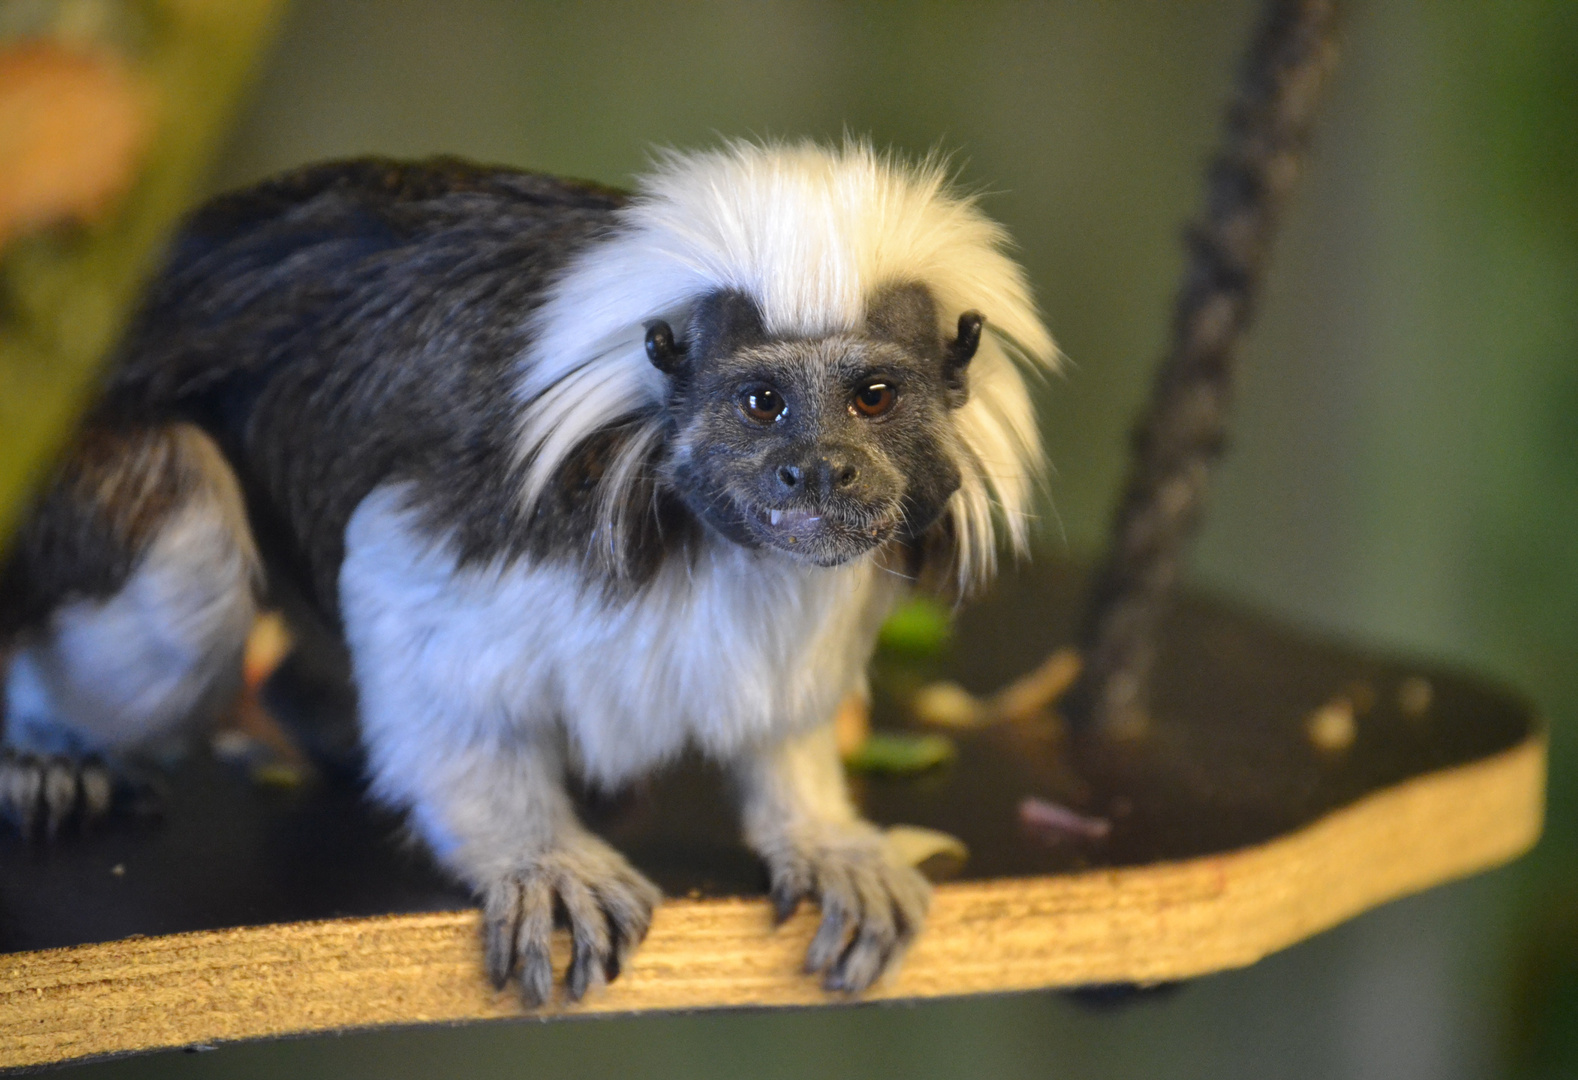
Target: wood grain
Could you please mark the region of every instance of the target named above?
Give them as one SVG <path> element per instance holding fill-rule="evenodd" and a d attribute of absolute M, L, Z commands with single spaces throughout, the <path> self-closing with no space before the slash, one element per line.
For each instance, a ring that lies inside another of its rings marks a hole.
<path fill-rule="evenodd" d="M 897 975 L 871 997 L 921 998 L 1117 982 L 1152 982 L 1192 977 L 1248 964 L 1385 901 L 1503 862 L 1531 846 L 1542 825 L 1546 747 L 1541 734 L 1476 763 L 1421 776 L 1374 794 L 1272 842 L 1211 857 L 1066 875 L 973 881 L 938 887 L 929 927 Z M 147 938 L 0 956 L 0 1067 L 21 1067 L 114 1053 L 353 1028 L 526 1016 L 511 992 L 495 993 L 481 976 L 476 912 L 462 911 L 275 925 Z M 649 938 L 620 980 L 576 1007 L 549 1007 L 548 1015 L 829 1003 L 831 999 L 797 970 L 815 923 L 809 911 L 774 931 L 762 899 L 672 900 L 661 909 Z"/>

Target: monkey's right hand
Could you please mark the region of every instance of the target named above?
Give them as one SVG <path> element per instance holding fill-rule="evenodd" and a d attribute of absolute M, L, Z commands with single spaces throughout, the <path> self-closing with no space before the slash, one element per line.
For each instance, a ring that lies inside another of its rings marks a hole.
<path fill-rule="evenodd" d="M 548 946 L 557 908 L 567 920 L 572 940 L 572 957 L 563 982 L 567 997 L 578 1001 L 591 986 L 614 980 L 631 951 L 644 939 L 662 892 L 626 862 L 624 857 L 593 834 L 578 831 L 487 885 L 482 891 L 486 965 L 495 986 L 501 988 L 516 974 L 527 1006 L 536 1007 L 550 1000 L 553 976 Z"/>

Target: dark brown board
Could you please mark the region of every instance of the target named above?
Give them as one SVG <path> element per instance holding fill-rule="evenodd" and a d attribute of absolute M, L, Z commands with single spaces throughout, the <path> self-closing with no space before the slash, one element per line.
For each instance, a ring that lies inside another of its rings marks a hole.
<path fill-rule="evenodd" d="M 1287 833 L 1368 793 L 1427 772 L 1477 761 L 1521 743 L 1533 733 L 1533 713 L 1518 696 L 1474 679 L 1318 643 L 1262 620 L 1198 599 L 1184 599 L 1167 626 L 1152 733 L 1143 740 L 1089 746 L 1011 727 L 962 736 L 958 761 L 920 777 L 856 779 L 865 811 L 878 822 L 919 824 L 956 834 L 971 848 L 965 878 L 1025 876 L 1180 859 L 1247 846 Z M 0 952 L 42 949 L 125 937 L 298 920 L 462 908 L 468 901 L 402 839 L 399 819 L 368 806 L 350 775 L 298 791 L 261 788 L 197 751 L 171 777 L 161 822 L 123 821 L 46 853 L 29 852 L 11 835 L 0 840 Z M 763 871 L 741 844 L 715 772 L 689 762 L 634 792 L 589 808 L 590 819 L 671 895 L 755 895 L 764 890 Z M 956 677 L 972 689 L 988 692 L 1019 676 L 1068 639 L 1083 582 L 1064 567 L 1045 565 L 1011 576 L 961 616 L 955 646 L 913 677 Z M 1051 843 L 1018 827 L 1017 803 L 1034 794 L 1110 819 L 1115 824 L 1106 839 Z M 1308 714 L 1353 684 L 1368 685 L 1376 700 L 1346 753 L 1322 753 L 1305 734 Z M 1401 680 L 1424 673 L 1434 690 L 1424 717 L 1407 719 L 1396 704 Z M 877 726 L 904 722 L 885 694 L 878 694 Z M 905 676 L 902 662 L 888 657 L 879 686 Z"/>
<path fill-rule="evenodd" d="M 959 736 L 956 761 L 911 778 L 856 777 L 858 795 L 873 820 L 929 826 L 961 837 L 972 852 L 961 876 L 939 892 L 928 933 L 883 997 L 1177 977 L 1247 962 L 1379 901 L 1511 857 L 1538 833 L 1544 742 L 1530 707 L 1515 695 L 1464 676 L 1323 644 L 1206 600 L 1184 598 L 1168 622 L 1151 727 L 1141 736 L 1105 742 L 1072 737 L 1055 723 L 1007 724 Z M 268 789 L 194 751 L 173 771 L 162 821 L 124 820 L 42 854 L 0 839 L 0 1004 L 12 1002 L 16 1055 L 0 1054 L 3 1066 L 200 1040 L 519 1013 L 518 1004 L 482 986 L 468 901 L 401 837 L 399 819 L 368 807 L 349 767 L 301 789 Z M 674 898 L 624 978 L 583 1011 L 819 1001 L 792 961 L 811 928 L 808 913 L 774 936 L 762 902 L 704 898 L 759 898 L 766 881 L 741 845 L 715 772 L 690 761 L 636 790 L 589 802 L 587 818 Z M 906 724 L 893 691 L 944 676 L 986 693 L 1022 674 L 1068 640 L 1084 583 L 1067 567 L 1048 563 L 1007 577 L 990 596 L 963 612 L 953 648 L 923 663 L 885 655 L 877 667 L 877 726 Z M 283 671 L 270 695 L 312 740 L 344 746 L 350 705 L 343 688 L 299 660 Z M 1111 822 L 1105 837 L 1045 836 L 1018 824 L 1019 801 L 1032 794 Z M 1344 750 L 1320 749 L 1307 734 L 1310 713 L 1342 694 L 1359 703 L 1355 741 Z M 1399 702 L 1404 681 L 1424 677 L 1431 687 L 1429 708 L 1407 714 Z M 134 935 L 156 939 L 49 952 Z M 262 928 L 190 937 L 158 937 L 245 926 Z M 137 1012 L 163 993 L 156 1015 Z M 302 655 L 328 655 L 308 641 Z"/>

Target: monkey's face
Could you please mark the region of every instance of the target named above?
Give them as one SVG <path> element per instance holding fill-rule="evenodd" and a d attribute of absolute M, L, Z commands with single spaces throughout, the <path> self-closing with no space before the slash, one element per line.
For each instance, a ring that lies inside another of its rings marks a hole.
<path fill-rule="evenodd" d="M 737 293 L 716 294 L 700 303 L 683 344 L 674 342 L 665 324 L 654 324 L 647 343 L 654 362 L 673 378 L 668 406 L 672 434 L 665 472 L 668 481 L 692 512 L 730 540 L 749 547 L 778 549 L 795 559 L 827 567 L 846 562 L 893 538 L 916 537 L 937 520 L 960 483 L 960 445 L 950 414 L 964 399 L 961 363 L 955 363 L 957 349 L 942 342 L 930 296 L 916 286 L 890 290 L 869 315 L 866 334 L 778 340 L 764 334 L 754 303 Z"/>

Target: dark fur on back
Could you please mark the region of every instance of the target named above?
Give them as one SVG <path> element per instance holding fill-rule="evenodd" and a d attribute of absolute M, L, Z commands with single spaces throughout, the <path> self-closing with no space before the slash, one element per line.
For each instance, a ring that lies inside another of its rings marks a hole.
<path fill-rule="evenodd" d="M 561 471 L 552 499 L 526 520 L 518 509 L 514 456 L 517 366 L 529 343 L 528 323 L 554 275 L 576 251 L 608 231 L 625 195 L 596 185 L 442 159 L 414 165 L 369 159 L 311 167 L 213 201 L 190 218 L 121 352 L 104 407 L 108 415 L 189 417 L 212 433 L 243 479 L 260 545 L 273 563 L 290 571 L 332 619 L 337 612 L 336 586 L 347 520 L 362 498 L 379 483 L 406 481 L 434 536 L 449 536 L 464 563 L 587 552 L 595 525 L 593 484 L 619 437 L 617 428 L 589 444 Z M 649 537 L 664 509 L 649 488 L 641 517 Z"/>

